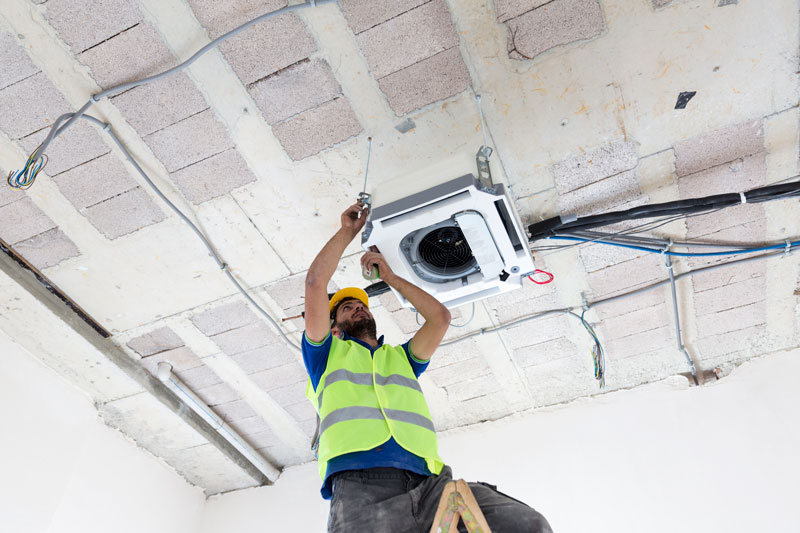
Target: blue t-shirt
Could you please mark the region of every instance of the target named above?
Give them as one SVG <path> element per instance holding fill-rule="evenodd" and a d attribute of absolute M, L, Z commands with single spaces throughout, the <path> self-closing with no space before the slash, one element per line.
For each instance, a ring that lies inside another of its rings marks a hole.
<path fill-rule="evenodd" d="M 402 448 L 391 436 L 388 441 L 371 450 L 349 453 L 335 457 L 328 462 L 324 483 L 321 489 L 321 496 L 328 501 L 332 497 L 331 474 L 347 470 L 357 470 L 378 467 L 391 467 L 408 470 L 423 475 L 431 475 L 424 458 L 418 456 Z M 304 332 L 302 343 L 302 351 L 304 363 L 311 380 L 312 386 L 316 389 L 327 366 L 329 352 L 332 344 L 332 337 L 331 333 L 320 343 L 314 343 L 308 340 Z M 409 341 L 402 345 L 414 373 L 417 378 L 424 372 L 430 361 L 419 361 L 410 353 Z M 374 355 L 374 350 L 367 343 L 343 333 L 342 340 L 355 342 L 368 349 Z M 378 340 L 378 347 L 383 345 L 383 335 Z"/>

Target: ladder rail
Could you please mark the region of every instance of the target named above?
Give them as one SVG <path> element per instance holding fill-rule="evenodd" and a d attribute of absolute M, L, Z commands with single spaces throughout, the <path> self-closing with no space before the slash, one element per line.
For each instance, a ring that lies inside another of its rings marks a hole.
<path fill-rule="evenodd" d="M 463 522 L 469 533 L 491 533 L 491 530 L 470 488 L 464 480 L 460 480 L 448 482 L 443 490 L 430 533 L 456 533 L 459 521 Z"/>

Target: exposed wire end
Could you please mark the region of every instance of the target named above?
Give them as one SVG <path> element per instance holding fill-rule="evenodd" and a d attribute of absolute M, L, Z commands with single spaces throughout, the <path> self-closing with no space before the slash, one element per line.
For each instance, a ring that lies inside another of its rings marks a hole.
<path fill-rule="evenodd" d="M 592 337 L 595 343 L 591 351 L 594 368 L 594 377 L 599 382 L 599 386 L 601 389 L 605 388 L 605 356 L 604 351 L 597 335 L 591 325 L 587 323 L 584 317 L 586 312 L 589 309 L 585 309 L 580 316 L 580 319 L 584 327 Z"/>
<path fill-rule="evenodd" d="M 38 152 L 43 156 L 49 145 L 54 139 L 63 133 L 88 111 L 91 106 L 106 97 L 118 94 L 132 88 L 150 83 L 185 69 L 205 53 L 214 48 L 224 41 L 240 33 L 250 27 L 266 19 L 310 6 L 315 7 L 319 4 L 338 3 L 338 0 L 312 0 L 311 2 L 289 5 L 271 12 L 266 13 L 248 21 L 218 37 L 195 52 L 190 58 L 175 66 L 165 71 L 142 79 L 129 82 L 90 95 L 88 101 L 75 113 L 68 113 L 61 116 L 69 118 L 65 124 L 61 125 L 61 119 L 57 120 L 50 128 L 50 132 L 39 148 L 32 154 L 31 159 Z M 30 165 L 30 161 L 19 173 L 9 176 L 8 183 L 13 188 L 25 188 L 30 187 L 35 179 L 35 173 L 26 172 Z M 46 158 L 36 171 L 40 171 L 46 163 Z"/>
<path fill-rule="evenodd" d="M 21 170 L 8 172 L 7 183 L 12 189 L 19 190 L 24 190 L 31 187 L 39 173 L 44 169 L 48 162 L 48 158 L 45 154 L 39 155 L 41 144 L 29 157 Z"/>

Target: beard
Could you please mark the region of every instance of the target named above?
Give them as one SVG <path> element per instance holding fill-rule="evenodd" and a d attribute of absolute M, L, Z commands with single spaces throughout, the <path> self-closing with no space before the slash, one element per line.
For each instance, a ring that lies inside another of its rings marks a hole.
<path fill-rule="evenodd" d="M 340 330 L 346 332 L 349 336 L 361 339 L 370 338 L 377 338 L 376 331 L 376 321 L 372 318 L 366 317 L 358 320 L 353 320 L 338 322 L 336 325 Z"/>

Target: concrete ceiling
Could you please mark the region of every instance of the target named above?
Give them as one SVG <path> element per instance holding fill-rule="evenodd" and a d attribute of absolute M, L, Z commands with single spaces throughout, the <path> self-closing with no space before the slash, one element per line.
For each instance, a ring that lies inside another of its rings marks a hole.
<path fill-rule="evenodd" d="M 797 175 L 800 120 L 798 109 L 798 0 L 709 0 L 342 0 L 266 20 L 229 40 L 178 75 L 97 102 L 89 113 L 109 123 L 163 193 L 200 226 L 249 293 L 278 321 L 301 312 L 304 272 L 361 188 L 368 136 L 374 137 L 369 189 L 396 177 L 440 167 L 444 159 L 469 164 L 483 141 L 474 94 L 482 94 L 495 180 L 508 184 L 524 222 L 564 213 L 590 214 L 621 207 L 744 190 Z M 300 356 L 238 294 L 188 227 L 161 201 L 100 129 L 82 122 L 51 144 L 48 167 L 26 193 L 0 187 L 0 238 L 111 334 L 104 340 L 9 260 L 0 276 L 0 329 L 90 395 L 102 417 L 210 494 L 252 486 L 261 482 L 198 428 L 156 397 L 149 375 L 160 360 L 169 360 L 180 377 L 278 468 L 308 461 L 316 416 L 304 397 L 306 377 Z M 4 172 L 19 168 L 60 114 L 76 110 L 101 89 L 163 71 L 238 24 L 288 4 L 279 0 L 4 0 L 0 16 L 0 166 Z M 530 409 L 638 385 L 689 371 L 676 343 L 669 287 L 664 287 L 589 312 L 607 352 L 607 387 L 601 391 L 594 379 L 589 338 L 579 322 L 563 315 L 530 322 L 439 349 L 422 381 L 438 429 L 445 430 Z M 721 375 L 749 357 L 800 344 L 797 255 L 724 269 L 681 280 L 678 293 L 685 343 L 701 374 L 716 368 Z M 480 302 L 467 328 L 451 328 L 450 339 L 544 310 L 581 304 L 666 279 L 662 256 L 590 245 L 534 254 L 538 267 L 553 272 L 556 281 Z M 755 243 L 796 238 L 800 209 L 797 199 L 745 206 L 665 225 L 655 233 L 673 239 Z M 386 293 L 372 302 L 380 330 L 392 343 L 403 343 L 417 328 L 414 314 Z M 333 278 L 332 287 L 362 285 L 355 243 Z M 694 259 L 676 261 L 679 273 L 709 263 Z M 281 322 L 289 336 L 299 340 L 301 321 Z M 675 109 L 678 94 L 697 91 L 685 109 Z M 468 319 L 470 308 L 454 310 L 455 325 Z"/>

